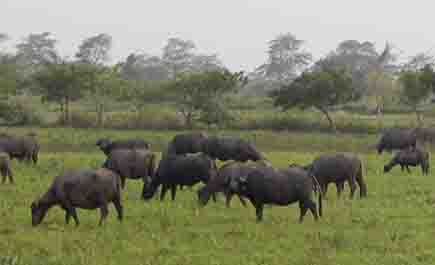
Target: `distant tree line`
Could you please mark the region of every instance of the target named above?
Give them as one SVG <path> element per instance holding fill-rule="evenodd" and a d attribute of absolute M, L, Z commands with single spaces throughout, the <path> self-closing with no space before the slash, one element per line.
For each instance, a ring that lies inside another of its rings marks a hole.
<path fill-rule="evenodd" d="M 176 38 L 168 39 L 160 56 L 143 53 L 131 53 L 125 59 L 114 63 L 110 62 L 113 37 L 104 33 L 89 37 L 83 40 L 72 58 L 62 57 L 57 49 L 57 41 L 50 32 L 30 34 L 17 43 L 13 52 L 1 48 L 3 43 L 9 40 L 8 34 L 0 33 L 0 116 L 6 117 L 6 107 L 11 97 L 18 95 L 40 96 L 42 101 L 56 103 L 60 113 L 60 123 L 67 125 L 71 122 L 71 103 L 82 99 L 90 102 L 95 109 L 97 126 L 104 126 L 105 115 L 114 101 L 128 101 L 132 109 L 138 111 L 149 102 L 171 102 L 184 120 L 186 127 L 192 127 L 198 120 L 208 125 L 222 124 L 235 117 L 228 111 L 227 98 L 237 93 L 252 96 L 267 96 L 272 98 L 276 109 L 313 108 L 324 114 L 333 130 L 335 126 L 331 111 L 347 103 L 365 99 L 367 104 L 374 103 L 375 113 L 380 118 L 387 103 L 392 100 L 393 94 L 398 94 L 400 103 L 413 109 L 420 125 L 423 119 L 420 110 L 434 92 L 435 76 L 433 69 L 434 59 L 430 54 L 420 53 L 405 60 L 399 60 L 399 55 L 388 42 L 383 51 L 377 51 L 373 42 L 349 40 L 340 42 L 336 49 L 315 62 L 311 53 L 305 49 L 305 42 L 290 33 L 280 34 L 268 43 L 266 61 L 250 73 L 229 71 L 216 54 L 199 54 L 193 41 Z"/>

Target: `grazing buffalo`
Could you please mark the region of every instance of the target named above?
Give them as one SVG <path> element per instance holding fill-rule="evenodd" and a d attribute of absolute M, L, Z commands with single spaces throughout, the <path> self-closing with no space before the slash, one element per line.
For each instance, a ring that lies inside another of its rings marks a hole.
<path fill-rule="evenodd" d="M 20 161 L 25 161 L 29 162 L 33 161 L 36 165 L 38 159 L 39 145 L 35 134 L 31 133 L 23 136 L 16 136 L 3 133 L 0 136 L 0 151 L 7 153 L 11 159 L 16 159 Z"/>
<path fill-rule="evenodd" d="M 213 159 L 218 159 L 222 161 L 226 161 L 231 160 L 243 162 L 250 161 L 261 161 L 259 160 L 267 161 L 261 152 L 258 151 L 252 143 L 237 137 L 208 136 L 203 133 L 188 133 L 178 135 L 170 142 L 167 153 L 170 154 L 179 155 L 191 153 L 197 153 L 201 152 L 206 154 Z"/>
<path fill-rule="evenodd" d="M 218 171 L 217 176 L 209 180 L 205 186 L 198 191 L 198 196 L 199 202 L 203 207 L 209 202 L 210 196 L 219 192 L 224 192 L 226 199 L 226 206 L 229 207 L 231 199 L 234 194 L 230 192 L 227 188 L 228 184 L 233 178 L 237 178 L 242 176 L 246 176 L 255 169 L 257 165 L 253 163 L 229 162 L 221 167 Z M 246 207 L 246 201 L 239 195 L 238 196 L 241 202 Z"/>
<path fill-rule="evenodd" d="M 97 141 L 96 144 L 104 153 L 106 156 L 110 154 L 113 150 L 120 149 L 150 149 L 151 147 L 150 143 L 147 142 L 141 139 L 116 140 L 113 141 L 107 138 L 102 138 Z"/>
<path fill-rule="evenodd" d="M 116 149 L 111 152 L 108 156 L 102 167 L 109 169 L 117 173 L 121 178 L 121 184 L 123 189 L 125 185 L 126 178 L 135 179 L 141 178 L 146 185 L 154 175 L 155 167 L 155 161 L 156 159 L 154 154 L 148 150 L 142 150 L 120 149 Z"/>
<path fill-rule="evenodd" d="M 163 200 L 166 193 L 170 187 L 172 195 L 172 200 L 175 200 L 177 186 L 192 186 L 200 182 L 206 183 L 217 175 L 217 169 L 215 163 L 207 155 L 200 153 L 201 154 L 181 155 L 169 155 L 165 154 L 159 164 L 157 171 L 150 184 L 146 186 L 144 184 L 143 194 L 143 198 L 147 200 L 153 197 L 159 186 L 162 186 L 160 197 L 160 200 Z"/>
<path fill-rule="evenodd" d="M 409 166 L 414 167 L 420 165 L 423 173 L 425 175 L 429 174 L 429 170 L 430 166 L 429 161 L 429 153 L 422 148 L 418 146 L 415 150 L 402 150 L 395 154 L 393 158 L 391 159 L 389 163 L 384 166 L 384 172 L 386 173 L 390 171 L 394 166 L 399 165 L 401 166 L 402 172 L 406 168 L 409 173 L 411 172 Z"/>
<path fill-rule="evenodd" d="M 393 150 L 399 150 L 404 149 L 411 148 L 415 149 L 417 141 L 417 130 L 413 129 L 392 128 L 385 130 L 381 138 L 377 144 L 376 149 L 377 147 L 378 154 L 381 154 L 385 150 L 390 152 Z"/>
<path fill-rule="evenodd" d="M 261 152 L 259 152 L 253 144 L 247 141 L 240 138 L 235 137 L 231 137 L 209 136 L 203 145 L 203 152 L 209 155 L 213 159 L 218 159 L 222 161 L 234 160 L 236 161 L 245 162 L 250 160 L 253 161 L 267 161 Z"/>
<path fill-rule="evenodd" d="M 311 165 L 304 167 L 309 170 L 311 175 L 315 176 L 321 187 L 323 195 L 326 195 L 328 183 L 336 183 L 339 198 L 343 190 L 345 180 L 349 183 L 351 191 L 350 197 L 353 198 L 356 187 L 356 183 L 358 183 L 360 190 L 360 197 L 364 197 L 367 196 L 367 188 L 363 177 L 361 160 L 353 154 L 343 153 L 345 154 L 333 154 L 323 155 L 315 159 Z"/>
<path fill-rule="evenodd" d="M 299 221 L 301 224 L 306 213 L 309 209 L 316 220 L 322 215 L 322 194 L 319 192 L 319 206 L 318 213 L 316 204 L 313 200 L 313 183 L 314 179 L 308 175 L 306 171 L 295 168 L 282 169 L 278 170 L 268 166 L 259 166 L 247 175 L 231 179 L 229 186 L 230 191 L 248 198 L 256 209 L 257 222 L 262 221 L 264 204 L 269 204 L 285 206 L 299 201 L 300 213 Z"/>
<path fill-rule="evenodd" d="M 35 226 L 41 223 L 47 212 L 52 207 L 58 205 L 66 211 L 65 220 L 68 225 L 71 216 L 73 217 L 77 226 L 79 225 L 79 220 L 76 212 L 76 208 L 91 209 L 99 208 L 101 212 L 101 217 L 99 223 L 100 227 L 108 214 L 108 203 L 112 202 L 117 210 L 119 220 L 122 221 L 123 213 L 123 208 L 121 202 L 121 189 L 119 176 L 114 172 L 107 169 L 101 168 L 97 170 L 87 170 L 71 171 L 56 177 L 48 190 L 42 197 L 31 204 L 32 225 Z"/>
<path fill-rule="evenodd" d="M 189 133 L 179 134 L 175 136 L 169 144 L 168 151 L 168 155 L 178 155 L 198 153 L 203 151 L 203 144 L 207 137 L 205 133 L 200 132 L 198 133 Z"/>
<path fill-rule="evenodd" d="M 12 183 L 14 183 L 14 181 L 10 163 L 10 159 L 8 154 L 3 152 L 0 152 L 0 172 L 2 176 L 2 183 L 4 183 L 6 182 L 6 178 L 9 178 L 9 182 Z"/>

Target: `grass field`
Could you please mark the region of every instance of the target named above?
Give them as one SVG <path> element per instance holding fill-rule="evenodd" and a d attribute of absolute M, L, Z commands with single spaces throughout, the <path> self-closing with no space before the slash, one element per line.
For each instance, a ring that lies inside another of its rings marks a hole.
<path fill-rule="evenodd" d="M 276 167 L 284 167 L 290 162 L 306 163 L 321 152 L 342 150 L 360 152 L 364 163 L 368 189 L 368 198 L 349 200 L 347 186 L 344 198 L 337 200 L 334 189 L 329 189 L 328 199 L 324 203 L 324 217 L 316 224 L 308 213 L 303 224 L 297 224 L 299 210 L 296 204 L 289 207 L 265 207 L 263 223 L 257 224 L 255 220 L 255 209 L 250 205 L 245 209 L 235 197 L 230 209 L 225 208 L 222 196 L 217 204 L 210 202 L 204 209 L 198 209 L 196 194 L 189 190 L 178 191 L 176 202 L 152 200 L 146 203 L 139 198 L 141 183 L 130 180 L 123 194 L 125 217 L 123 224 L 118 223 L 113 206 L 104 227 L 98 227 L 99 211 L 78 210 L 81 224 L 77 229 L 72 222 L 69 226 L 64 224 L 64 212 L 56 207 L 49 212 L 41 225 L 35 228 L 31 227 L 30 203 L 47 189 L 54 176 L 68 168 L 98 167 L 105 158 L 93 147 L 79 147 L 91 143 L 102 133 L 98 131 L 73 131 L 69 129 L 47 130 L 37 130 L 43 145 L 43 151 L 38 166 L 13 163 L 16 185 L 0 185 L 0 264 L 154 264 L 305 264 L 309 265 L 370 264 L 435 264 L 435 182 L 432 176 L 422 176 L 420 169 L 414 169 L 411 175 L 403 173 L 397 167 L 388 175 L 382 173 L 382 167 L 391 157 L 387 154 L 377 156 L 367 146 L 375 140 L 375 136 L 332 136 L 319 134 L 295 135 L 284 135 L 267 132 L 256 132 L 259 146 L 266 146 L 269 140 L 272 147 L 267 149 L 266 155 Z M 109 131 L 108 135 L 127 137 L 134 135 L 161 139 L 162 143 L 174 133 L 127 132 Z M 28 129 L 13 129 L 17 132 L 24 132 Z M 56 146 L 53 142 L 65 145 Z"/>

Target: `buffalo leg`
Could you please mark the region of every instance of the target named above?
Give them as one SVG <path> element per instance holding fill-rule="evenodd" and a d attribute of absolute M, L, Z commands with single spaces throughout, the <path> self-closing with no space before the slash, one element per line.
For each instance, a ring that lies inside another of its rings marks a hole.
<path fill-rule="evenodd" d="M 336 185 L 337 193 L 337 197 L 340 198 L 341 198 L 341 195 L 344 189 L 344 182 L 337 182 Z"/>
<path fill-rule="evenodd" d="M 65 210 L 65 221 L 68 226 L 70 219 L 71 215 L 69 211 L 67 210 Z"/>
<path fill-rule="evenodd" d="M 79 220 L 76 210 L 74 207 L 72 207 L 66 210 L 69 211 L 69 212 L 73 217 L 77 227 L 78 226 L 79 226 L 80 223 Z"/>
<path fill-rule="evenodd" d="M 350 188 L 350 199 L 353 199 L 356 188 L 356 183 L 354 182 L 356 182 L 354 177 L 352 177 L 348 179 L 348 181 Z"/>
<path fill-rule="evenodd" d="M 302 201 L 299 201 L 300 215 L 299 219 L 299 223 L 302 223 L 305 215 L 306 215 L 306 213 L 308 209 L 306 203 Z"/>
<path fill-rule="evenodd" d="M 118 220 L 121 221 L 122 221 L 123 217 L 123 205 L 122 207 L 120 196 L 117 196 L 113 202 L 114 205 L 118 215 Z"/>
<path fill-rule="evenodd" d="M 100 206 L 100 210 L 101 216 L 100 217 L 99 226 L 102 226 L 103 222 L 107 217 L 109 212 L 108 210 L 108 206 L 107 203 L 103 203 L 101 207 Z"/>
<path fill-rule="evenodd" d="M 238 197 L 243 206 L 246 207 L 247 205 L 245 200 L 242 196 L 238 195 Z"/>
<path fill-rule="evenodd" d="M 257 222 L 261 222 L 263 218 L 263 211 L 264 205 L 260 203 L 261 204 L 257 204 L 256 207 L 256 220 Z"/>
<path fill-rule="evenodd" d="M 171 188 L 171 193 L 172 201 L 174 201 L 176 196 L 177 186 L 178 185 L 172 185 Z"/>
<path fill-rule="evenodd" d="M 165 184 L 163 184 L 162 187 L 160 195 L 160 200 L 163 201 L 168 188 L 169 187 Z"/>
<path fill-rule="evenodd" d="M 125 188 L 126 178 L 127 177 L 122 176 L 121 179 L 121 186 L 123 190 Z"/>
<path fill-rule="evenodd" d="M 408 173 L 411 173 L 411 171 L 408 165 L 404 166 L 406 167 Z"/>
<path fill-rule="evenodd" d="M 4 184 L 6 182 L 6 178 L 7 178 L 6 174 L 5 173 L 4 175 L 2 171 L 2 184 Z"/>
<path fill-rule="evenodd" d="M 14 180 L 12 172 L 10 168 L 8 168 L 7 171 L 8 179 L 9 177 L 9 182 L 13 184 L 14 182 Z"/>
<path fill-rule="evenodd" d="M 401 168 L 402 173 L 405 169 L 404 165 L 400 165 L 401 167 Z"/>
<path fill-rule="evenodd" d="M 230 203 L 233 196 L 234 195 L 228 192 L 225 192 L 225 204 L 227 208 L 230 208 Z"/>
<path fill-rule="evenodd" d="M 305 202 L 305 204 L 309 209 L 313 216 L 316 221 L 318 221 L 317 206 L 315 202 L 311 200 L 309 200 Z"/>

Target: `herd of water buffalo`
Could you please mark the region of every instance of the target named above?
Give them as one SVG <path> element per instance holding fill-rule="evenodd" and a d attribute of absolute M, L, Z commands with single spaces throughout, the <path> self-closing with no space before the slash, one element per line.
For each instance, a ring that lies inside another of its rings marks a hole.
<path fill-rule="evenodd" d="M 100 169 L 92 170 L 72 170 L 55 177 L 47 192 L 31 204 L 32 225 L 36 226 L 41 223 L 47 212 L 52 206 L 59 206 L 65 210 L 65 220 L 68 224 L 71 217 L 79 224 L 76 208 L 91 209 L 101 209 L 100 226 L 108 214 L 108 203 L 114 203 L 120 222 L 123 217 L 123 210 L 121 192 L 125 185 L 126 179 L 140 179 L 144 182 L 141 197 L 145 200 L 152 199 L 160 187 L 160 200 L 163 200 L 167 191 L 171 191 L 172 200 L 175 200 L 177 189 L 203 182 L 205 184 L 197 193 L 200 206 L 205 206 L 211 197 L 216 201 L 216 193 L 224 193 L 227 207 L 229 207 L 232 196 L 237 195 L 245 207 L 247 198 L 255 208 L 257 221 L 262 221 L 264 204 L 287 205 L 298 202 L 300 209 L 300 223 L 309 209 L 316 220 L 322 215 L 322 198 L 326 193 L 329 184 L 335 184 L 339 197 L 343 191 L 345 182 L 349 183 L 351 199 L 359 186 L 361 198 L 367 196 L 367 187 L 363 174 L 363 164 L 357 155 L 349 153 L 322 154 L 307 165 L 301 165 L 290 163 L 288 167 L 279 169 L 274 168 L 264 155 L 252 143 L 237 137 L 210 136 L 203 133 L 186 133 L 176 135 L 169 143 L 157 165 L 156 156 L 151 150 L 151 144 L 141 139 L 120 140 L 100 139 L 96 144 L 107 157 Z M 400 165 L 402 170 L 406 169 L 410 171 L 409 166 L 421 166 L 424 175 L 429 173 L 429 154 L 417 143 L 418 133 L 417 129 L 406 129 L 392 128 L 384 131 L 376 147 L 379 154 L 385 150 L 389 151 L 398 150 L 389 163 L 384 166 L 384 172 L 388 172 L 396 165 Z M 6 177 L 13 182 L 10 160 L 15 159 L 37 163 L 39 148 L 36 135 L 15 136 L 7 134 L 0 134 L 0 172 L 5 183 Z M 215 160 L 227 161 L 224 165 L 218 168 Z M 315 193 L 319 201 L 313 200 Z"/>

